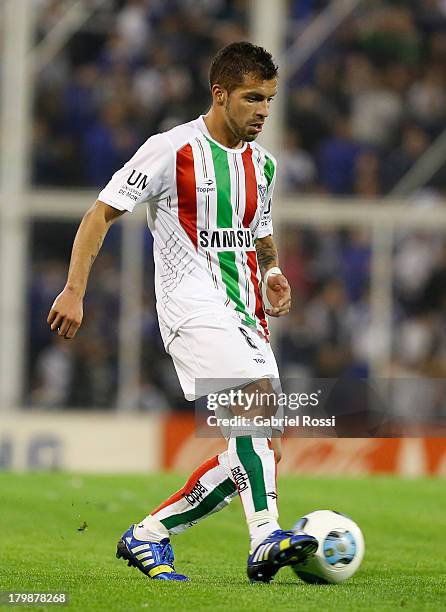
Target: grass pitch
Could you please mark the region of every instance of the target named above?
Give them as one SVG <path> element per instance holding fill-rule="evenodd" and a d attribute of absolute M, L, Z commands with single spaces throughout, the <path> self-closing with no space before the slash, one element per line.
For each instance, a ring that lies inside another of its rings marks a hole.
<path fill-rule="evenodd" d="M 170 474 L 139 476 L 76 476 L 65 474 L 5 474 L 0 474 L 0 591 L 68 592 L 70 600 L 68 606 L 32 606 L 42 610 L 184 610 L 189 611 L 250 610 L 334 610 L 444 610 L 446 602 L 445 518 L 446 490 L 445 481 L 430 479 L 404 481 L 392 478 L 371 478 L 355 479 L 287 477 L 279 480 L 279 503 L 282 527 L 288 528 L 303 514 L 316 509 L 335 509 L 351 515 L 363 529 L 366 545 L 366 555 L 361 568 L 352 579 L 340 585 L 316 586 L 300 582 L 288 568 L 281 569 L 273 584 L 250 586 L 245 573 L 248 538 L 239 500 L 235 499 L 228 508 L 173 539 L 177 569 L 191 576 L 191 583 L 168 583 L 146 579 L 140 572 L 114 557 L 116 541 L 129 524 L 140 519 L 169 494 L 181 486 L 185 478 Z"/>

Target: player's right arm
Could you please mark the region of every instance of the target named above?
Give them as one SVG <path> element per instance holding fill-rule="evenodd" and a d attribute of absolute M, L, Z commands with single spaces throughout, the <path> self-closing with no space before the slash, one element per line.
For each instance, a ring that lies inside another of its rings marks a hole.
<path fill-rule="evenodd" d="M 63 290 L 56 298 L 52 306 L 47 319 L 52 331 L 57 331 L 58 335 L 70 339 L 74 337 L 82 322 L 83 314 L 83 301 L 91 268 L 106 235 L 113 222 L 125 212 L 112 207 L 98 199 L 95 204 L 86 212 L 78 229 L 73 245 L 67 281 Z"/>
<path fill-rule="evenodd" d="M 83 315 L 83 300 L 91 267 L 101 247 L 108 230 L 112 223 L 126 211 L 132 212 L 136 205 L 164 195 L 172 181 L 170 174 L 173 170 L 173 147 L 164 134 L 157 134 L 148 139 L 125 165 L 113 175 L 109 182 L 100 193 L 97 201 L 85 215 L 80 225 L 74 242 L 66 286 L 56 299 L 51 309 L 47 320 L 52 330 L 57 332 L 60 336 L 70 339 L 74 337 L 81 324 Z"/>

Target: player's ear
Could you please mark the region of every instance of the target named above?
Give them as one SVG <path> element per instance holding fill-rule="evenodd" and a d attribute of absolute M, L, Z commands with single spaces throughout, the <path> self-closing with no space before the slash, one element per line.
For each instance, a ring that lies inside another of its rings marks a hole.
<path fill-rule="evenodd" d="M 219 85 L 218 84 L 214 84 L 211 89 L 212 95 L 214 101 L 217 105 L 222 106 L 226 104 L 227 94 L 227 90 Z"/>

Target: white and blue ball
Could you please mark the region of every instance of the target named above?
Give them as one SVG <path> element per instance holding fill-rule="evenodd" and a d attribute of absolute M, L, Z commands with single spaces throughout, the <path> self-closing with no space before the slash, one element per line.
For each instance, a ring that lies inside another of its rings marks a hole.
<path fill-rule="evenodd" d="M 315 555 L 300 563 L 294 565 L 293 569 L 299 578 L 309 583 L 322 584 L 343 582 L 352 576 L 358 570 L 363 558 L 365 550 L 364 538 L 359 527 L 352 519 L 338 512 L 327 510 L 320 510 L 308 514 L 303 517 L 294 525 L 293 530 L 297 533 L 304 533 L 314 536 L 318 541 L 319 545 Z"/>

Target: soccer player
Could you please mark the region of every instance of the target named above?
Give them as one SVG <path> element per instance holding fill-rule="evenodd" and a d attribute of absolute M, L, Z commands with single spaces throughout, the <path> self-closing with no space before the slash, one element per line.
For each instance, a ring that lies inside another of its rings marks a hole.
<path fill-rule="evenodd" d="M 210 71 L 212 106 L 206 115 L 148 139 L 122 169 L 116 172 L 81 222 L 73 246 L 67 283 L 50 310 L 47 323 L 63 338 L 73 339 L 83 319 L 83 300 L 90 271 L 110 225 L 125 212 L 144 202 L 147 206 L 148 224 L 154 238 L 155 282 L 159 323 L 166 350 L 172 357 L 186 399 L 197 398 L 196 380 L 207 381 L 214 392 L 222 391 L 223 381 L 244 381 L 242 398 L 260 398 L 277 387 L 278 370 L 269 342 L 265 313 L 276 318 L 288 314 L 291 304 L 290 286 L 278 266 L 277 252 L 272 235 L 271 206 L 276 173 L 276 159 L 254 141 L 261 132 L 277 87 L 277 68 L 267 50 L 242 41 L 225 47 L 213 59 Z M 281 530 L 277 519 L 276 462 L 281 458 L 280 437 L 273 437 L 270 429 L 254 423 L 253 416 L 270 414 L 260 399 L 252 405 L 247 427 L 230 427 L 227 450 L 202 464 L 190 477 L 184 486 L 137 524 L 130 526 L 118 543 L 117 554 L 151 578 L 167 580 L 187 580 L 186 576 L 175 572 L 170 538 L 224 507 L 238 494 L 241 498 L 250 536 L 247 574 L 251 581 L 269 582 L 281 567 L 299 561 L 314 553 L 318 545 L 314 537 Z M 232 414 L 244 414 L 243 399 Z"/>

